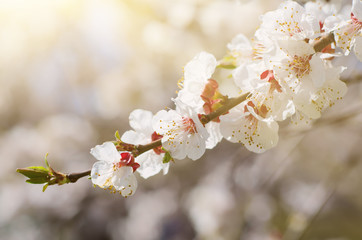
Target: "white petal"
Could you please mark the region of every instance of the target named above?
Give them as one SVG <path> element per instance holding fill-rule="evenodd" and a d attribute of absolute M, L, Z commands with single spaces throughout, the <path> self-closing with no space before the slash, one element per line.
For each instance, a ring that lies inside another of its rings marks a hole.
<path fill-rule="evenodd" d="M 352 9 L 351 11 L 354 15 L 359 21 L 362 21 L 362 2 L 359 0 L 353 0 L 352 5 Z"/>
<path fill-rule="evenodd" d="M 133 173 L 133 171 L 132 167 L 120 167 L 114 174 L 112 178 L 112 181 L 113 185 L 118 192 L 119 190 L 121 194 L 126 197 L 134 194 L 137 188 L 137 180 Z"/>
<path fill-rule="evenodd" d="M 359 37 L 356 37 L 355 41 L 354 52 L 356 56 L 359 60 L 360 61 L 362 61 L 362 38 L 361 36 L 357 36 Z"/>
<path fill-rule="evenodd" d="M 162 170 L 167 173 L 168 169 L 169 163 L 164 164 L 163 161 L 162 163 L 164 154 L 157 155 L 153 150 L 142 154 L 136 158 L 136 162 L 140 164 L 140 166 L 137 170 L 143 178 L 147 179 L 147 178 L 157 174 Z"/>
<path fill-rule="evenodd" d="M 103 188 L 107 188 L 112 185 L 111 179 L 113 175 L 113 164 L 103 161 L 99 161 L 95 163 L 94 164 L 91 171 L 91 175 L 92 183 L 99 186 Z"/>
<path fill-rule="evenodd" d="M 150 135 L 154 132 L 152 126 L 152 120 L 153 116 L 152 112 L 140 109 L 135 109 L 137 110 L 132 111 L 129 117 L 129 121 L 130 125 L 135 131 L 143 133 L 146 135 Z"/>
<path fill-rule="evenodd" d="M 136 132 L 132 130 L 128 130 L 130 131 L 127 131 L 122 135 L 121 140 L 122 141 L 126 143 L 133 144 L 145 144 L 151 141 L 151 134 L 147 136 L 144 135 L 144 134 Z"/>
<path fill-rule="evenodd" d="M 249 51 L 250 53 L 252 51 L 252 47 L 249 40 L 246 36 L 242 34 L 239 34 L 233 38 L 231 42 L 227 46 L 230 51 L 242 51 L 241 53 L 242 55 L 246 55 Z M 245 53 L 246 51 L 247 53 Z"/>
<path fill-rule="evenodd" d="M 326 76 L 326 70 L 323 62 L 321 58 L 320 60 L 319 54 L 315 54 L 310 61 L 311 70 L 310 75 L 315 87 L 318 88 L 319 88 L 324 84 Z"/>
<path fill-rule="evenodd" d="M 314 102 L 310 101 L 300 101 L 300 102 L 295 100 L 294 102 L 297 110 L 302 112 L 303 114 L 302 113 L 301 117 L 304 118 L 304 115 L 311 119 L 317 119 L 321 117 L 321 110 Z M 302 120 L 304 120 L 303 118 Z"/>
<path fill-rule="evenodd" d="M 203 108 L 204 102 L 200 96 L 201 96 L 202 92 L 201 92 L 197 94 L 192 93 L 185 88 L 183 88 L 183 89 L 179 91 L 176 99 L 174 99 L 175 104 L 176 103 L 179 102 L 188 103 L 186 104 L 199 112 L 203 111 Z M 176 106 L 177 108 L 177 103 Z"/>
<path fill-rule="evenodd" d="M 90 152 L 97 160 L 109 162 L 114 162 L 119 160 L 120 159 L 120 155 L 117 150 L 115 146 L 112 142 L 106 142 L 101 145 L 97 145 L 96 147 L 92 148 Z"/>
<path fill-rule="evenodd" d="M 157 112 L 153 118 L 152 122 L 153 128 L 158 134 L 163 135 L 168 132 L 171 127 L 172 129 L 172 123 L 170 126 L 170 122 L 173 121 L 177 121 L 181 120 L 181 116 L 174 110 L 168 110 L 170 111 L 162 110 L 158 112 Z"/>
<path fill-rule="evenodd" d="M 261 121 L 254 118 L 251 118 L 244 114 L 244 117 L 237 121 L 232 121 L 232 118 L 226 117 L 221 117 L 220 129 L 223 137 L 229 141 L 233 142 L 242 143 L 249 150 L 258 153 L 264 152 L 264 151 L 273 147 L 277 144 L 278 140 L 278 124 L 271 119 L 266 119 Z"/>
<path fill-rule="evenodd" d="M 190 159 L 195 160 L 199 159 L 205 152 L 205 140 L 201 138 L 198 134 L 195 134 L 190 137 L 190 144 L 188 149 L 187 150 L 187 155 Z"/>
<path fill-rule="evenodd" d="M 334 33 L 336 44 L 336 45 L 342 49 L 346 56 L 349 54 L 353 45 L 357 34 L 355 30 L 354 31 L 355 26 L 351 20 L 343 22 L 342 23 L 337 29 L 336 29 Z"/>
<path fill-rule="evenodd" d="M 252 68 L 253 71 L 250 71 L 250 64 L 242 64 L 236 68 L 232 73 L 235 84 L 243 91 L 248 92 L 254 89 L 255 85 L 253 83 L 258 80 L 257 72 L 256 69 Z"/>
<path fill-rule="evenodd" d="M 315 51 L 311 45 L 307 43 L 303 40 L 298 40 L 300 41 L 294 40 L 279 40 L 278 42 L 279 46 L 291 56 L 298 55 L 296 56 L 310 55 L 314 53 L 315 53 Z"/>
<path fill-rule="evenodd" d="M 184 82 L 191 81 L 200 81 L 206 83 L 206 82 L 211 76 L 216 68 L 217 62 L 215 58 L 212 54 L 205 52 L 201 52 L 196 56 L 185 66 L 184 71 Z"/>
<path fill-rule="evenodd" d="M 209 122 L 206 126 L 206 130 L 208 131 L 209 135 L 209 136 L 206 141 L 206 149 L 211 149 L 215 147 L 222 139 L 222 136 L 220 130 L 220 124 L 216 122 Z"/>
<path fill-rule="evenodd" d="M 245 147 L 249 150 L 257 153 L 261 153 L 273 147 L 275 147 L 278 141 L 278 129 L 279 129 L 278 125 L 275 121 L 269 122 L 259 121 L 257 132 L 253 137 L 253 142 L 254 143 L 250 144 L 245 143 Z"/>
<path fill-rule="evenodd" d="M 162 141 L 162 145 L 166 150 L 170 152 L 171 156 L 175 159 L 181 160 L 185 158 L 186 158 L 187 152 L 188 147 L 189 149 L 189 144 L 190 144 L 189 140 L 187 140 L 181 144 L 179 142 L 169 141 L 165 139 L 167 138 L 163 138 Z"/>

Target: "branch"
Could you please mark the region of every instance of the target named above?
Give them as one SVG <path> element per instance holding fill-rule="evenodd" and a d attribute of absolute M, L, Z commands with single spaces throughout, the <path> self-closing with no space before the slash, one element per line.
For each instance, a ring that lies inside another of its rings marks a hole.
<path fill-rule="evenodd" d="M 246 100 L 249 93 L 247 93 L 238 97 L 229 99 L 226 103 L 226 104 L 219 108 L 215 111 L 210 113 L 211 114 L 205 115 L 202 119 L 202 123 L 205 124 L 206 124 L 216 118 L 226 113 L 231 109 L 241 103 Z"/>
<path fill-rule="evenodd" d="M 313 47 L 316 52 L 320 52 L 326 47 L 330 44 L 334 42 L 334 36 L 333 32 L 332 32 L 327 35 L 323 37 L 316 42 Z"/>
<path fill-rule="evenodd" d="M 89 171 L 86 171 L 78 173 L 74 173 L 66 174 L 66 178 L 70 181 L 68 182 L 74 183 L 79 179 L 86 176 L 89 176 L 91 172 L 91 170 L 87 170 Z"/>
<path fill-rule="evenodd" d="M 161 140 L 163 139 L 159 139 L 159 140 L 154 141 L 148 144 L 142 145 L 140 145 L 136 146 L 136 149 L 135 156 L 137 156 L 145 152 L 158 147 L 163 145 Z"/>

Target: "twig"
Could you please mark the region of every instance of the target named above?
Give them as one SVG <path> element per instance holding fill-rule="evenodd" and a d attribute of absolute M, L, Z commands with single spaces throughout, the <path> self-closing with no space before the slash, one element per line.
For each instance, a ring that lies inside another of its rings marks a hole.
<path fill-rule="evenodd" d="M 79 179 L 86 176 L 89 176 L 91 172 L 91 170 L 87 170 L 89 171 L 86 171 L 78 173 L 74 173 L 66 174 L 66 178 L 69 179 L 69 182 L 74 183 Z"/>

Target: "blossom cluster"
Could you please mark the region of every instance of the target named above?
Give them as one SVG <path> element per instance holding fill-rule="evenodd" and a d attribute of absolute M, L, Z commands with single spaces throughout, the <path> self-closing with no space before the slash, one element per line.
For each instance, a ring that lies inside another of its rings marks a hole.
<path fill-rule="evenodd" d="M 260 153 L 276 146 L 278 139 L 279 122 L 289 119 L 293 125 L 301 126 L 308 125 L 316 119 L 320 118 L 322 112 L 344 96 L 347 90 L 346 84 L 340 79 L 340 75 L 347 66 L 338 65 L 334 59 L 354 52 L 358 59 L 362 60 L 362 1 L 353 0 L 352 6 L 348 12 L 333 3 L 321 1 L 307 3 L 303 6 L 293 1 L 285 1 L 274 11 L 268 12 L 261 17 L 261 24 L 251 39 L 239 33 L 227 46 L 228 52 L 219 62 L 211 53 L 201 52 L 184 66 L 184 76 L 179 82 L 180 90 L 173 100 L 176 109 L 162 110 L 153 115 L 150 111 L 138 109 L 131 113 L 129 119 L 132 130 L 126 132 L 114 142 L 107 142 L 92 149 L 91 154 L 99 161 L 94 164 L 91 174 L 93 184 L 115 192 L 119 192 L 124 196 L 131 196 L 136 191 L 137 181 L 134 173 L 138 172 L 144 179 L 161 172 L 167 174 L 171 161 L 188 158 L 195 160 L 200 159 L 206 149 L 212 149 L 223 139 L 243 145 L 250 151 Z M 227 91 L 219 88 L 220 83 L 228 81 L 232 82 L 243 101 L 230 107 L 228 103 L 233 99 Z M 221 81 L 216 80 L 217 71 L 230 71 L 230 77 Z M 144 151 L 141 147 L 152 146 Z"/>

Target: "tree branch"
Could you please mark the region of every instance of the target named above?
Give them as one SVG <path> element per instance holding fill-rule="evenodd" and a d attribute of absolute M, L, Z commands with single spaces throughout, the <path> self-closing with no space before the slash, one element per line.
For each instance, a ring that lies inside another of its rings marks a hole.
<path fill-rule="evenodd" d="M 70 181 L 68 182 L 74 183 L 79 179 L 86 176 L 89 176 L 91 172 L 91 170 L 87 170 L 89 171 L 86 171 L 78 173 L 74 173 L 66 174 L 66 178 Z"/>
<path fill-rule="evenodd" d="M 330 44 L 334 42 L 334 36 L 333 32 L 332 32 L 327 35 L 323 37 L 316 42 L 313 47 L 316 52 L 320 52 L 326 47 Z"/>

